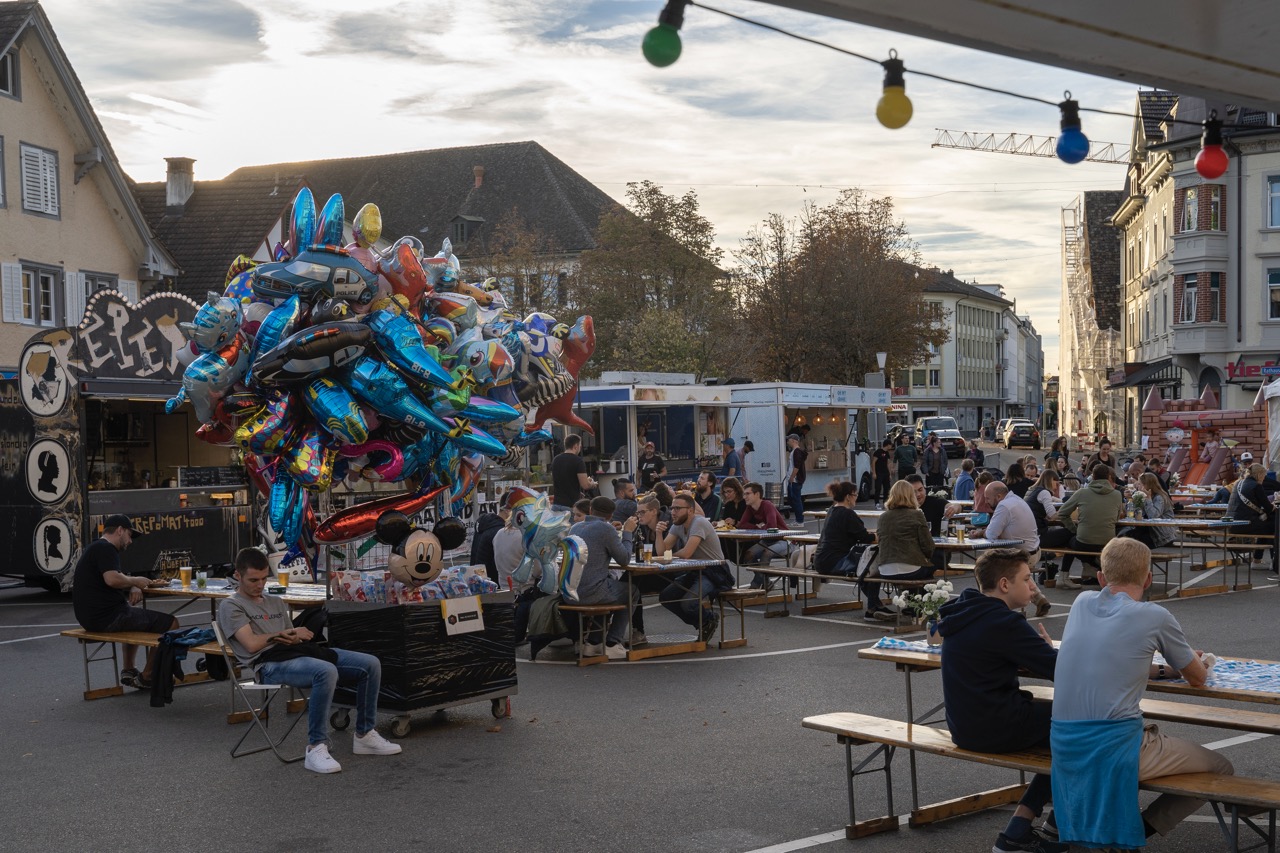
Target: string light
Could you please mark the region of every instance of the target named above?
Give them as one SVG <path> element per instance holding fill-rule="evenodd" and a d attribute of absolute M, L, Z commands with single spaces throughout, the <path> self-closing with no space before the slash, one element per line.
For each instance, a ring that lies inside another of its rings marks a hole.
<path fill-rule="evenodd" d="M 1196 157 L 1194 163 L 1197 172 L 1205 179 L 1212 180 L 1219 178 L 1226 172 L 1229 166 L 1229 157 L 1223 148 L 1222 129 L 1223 122 L 1217 118 L 1217 113 L 1214 109 L 1205 123 L 1202 138 L 1202 148 Z"/>
<path fill-rule="evenodd" d="M 890 50 L 890 58 L 880 63 L 885 71 L 883 94 L 876 106 L 876 117 L 882 125 L 890 129 L 898 129 L 906 125 L 913 115 L 913 105 L 905 93 L 904 64 L 898 57 L 896 50 Z"/>
<path fill-rule="evenodd" d="M 1071 98 L 1071 94 L 1068 90 L 1064 95 L 1064 100 L 1058 105 L 1061 111 L 1060 131 L 1055 148 L 1057 157 L 1068 164 L 1076 164 L 1085 159 L 1089 152 L 1089 141 L 1082 131 L 1078 102 Z"/>
<path fill-rule="evenodd" d="M 674 63 L 681 56 L 682 44 L 679 32 L 683 24 L 684 9 L 690 0 L 669 0 L 660 14 L 658 25 L 648 31 L 642 42 L 642 52 L 646 60 L 655 67 L 666 67 Z"/>

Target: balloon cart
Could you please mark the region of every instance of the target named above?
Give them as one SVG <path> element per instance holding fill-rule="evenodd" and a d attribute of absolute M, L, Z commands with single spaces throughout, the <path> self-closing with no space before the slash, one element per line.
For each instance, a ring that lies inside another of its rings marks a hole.
<path fill-rule="evenodd" d="M 514 595 L 507 591 L 478 596 L 480 629 L 450 634 L 449 619 L 441 608 L 470 602 L 466 599 L 434 600 L 404 604 L 390 604 L 335 600 L 329 602 L 328 638 L 333 646 L 374 655 L 382 662 L 382 682 L 378 702 L 378 712 L 395 715 L 389 731 L 398 738 L 409 734 L 412 715 L 488 700 L 493 718 L 510 717 L 510 697 L 518 693 L 515 654 Z M 351 723 L 350 709 L 355 706 L 355 690 L 340 685 L 333 698 L 336 706 L 329 723 L 337 730 L 346 729 Z M 377 551 L 386 549 L 382 546 L 347 563 L 377 564 Z"/>

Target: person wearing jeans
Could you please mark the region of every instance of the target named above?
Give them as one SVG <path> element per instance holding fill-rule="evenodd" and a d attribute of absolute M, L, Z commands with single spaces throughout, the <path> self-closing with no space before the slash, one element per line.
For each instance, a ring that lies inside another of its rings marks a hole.
<path fill-rule="evenodd" d="M 806 478 L 806 464 L 808 453 L 801 446 L 801 440 L 799 435 L 793 433 L 786 438 L 789 451 L 789 466 L 787 474 L 787 502 L 793 513 L 797 524 L 804 524 L 804 512 L 803 489 Z"/>
<path fill-rule="evenodd" d="M 309 701 L 309 738 L 305 761 L 306 769 L 323 774 L 340 772 L 342 767 L 329 753 L 328 720 L 334 692 L 338 683 L 356 683 L 357 715 L 353 754 L 392 755 L 401 752 L 401 746 L 387 741 L 374 729 L 381 678 L 380 662 L 376 657 L 358 652 L 319 646 L 311 629 L 292 625 L 287 606 L 280 598 L 264 594 L 270 570 L 265 553 L 255 548 L 243 548 L 236 556 L 234 566 L 239 589 L 219 605 L 218 623 L 242 666 L 252 668 L 260 681 L 311 689 Z"/>

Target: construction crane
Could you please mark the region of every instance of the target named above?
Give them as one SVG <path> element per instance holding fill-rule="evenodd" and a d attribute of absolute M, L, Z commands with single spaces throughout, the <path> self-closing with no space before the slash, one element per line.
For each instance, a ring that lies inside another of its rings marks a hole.
<path fill-rule="evenodd" d="M 973 132 L 963 132 L 944 129 L 935 129 L 938 135 L 931 147 L 981 151 L 1037 157 L 1056 158 L 1056 137 L 1011 133 L 1004 134 Z M 1128 165 L 1130 158 L 1130 146 L 1119 143 L 1105 142 L 1092 142 L 1086 161 L 1091 162 Z"/>

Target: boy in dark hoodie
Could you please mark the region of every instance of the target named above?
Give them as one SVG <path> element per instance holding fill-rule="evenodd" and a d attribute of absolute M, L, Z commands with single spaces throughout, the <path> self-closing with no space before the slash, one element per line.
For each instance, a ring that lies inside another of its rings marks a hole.
<path fill-rule="evenodd" d="M 1057 652 L 1040 622 L 1033 629 L 1020 611 L 1031 603 L 1037 592 L 1025 549 L 995 549 L 983 552 L 974 567 L 979 589 L 967 589 L 955 600 L 942 606 L 939 630 L 944 639 L 941 663 L 947 724 L 953 741 L 963 749 L 994 753 L 1013 752 L 1048 743 L 1052 705 L 1035 702 L 1019 688 L 1018 671 L 1024 668 L 1037 677 L 1053 679 Z M 1005 831 L 999 834 L 992 852 L 1027 851 L 1034 853 L 1060 853 L 1069 847 L 1039 835 L 1030 824 L 1051 798 L 1050 776 L 1035 774 Z"/>

